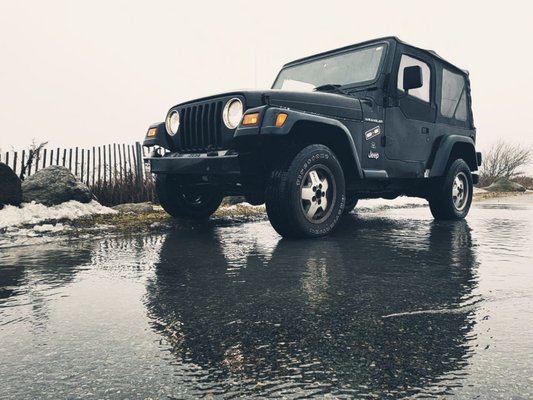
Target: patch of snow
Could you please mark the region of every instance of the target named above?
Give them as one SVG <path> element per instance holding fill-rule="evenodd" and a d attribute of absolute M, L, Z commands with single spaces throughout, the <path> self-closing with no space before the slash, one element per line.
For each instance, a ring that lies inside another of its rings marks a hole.
<path fill-rule="evenodd" d="M 40 233 L 51 233 L 60 232 L 65 230 L 69 230 L 70 228 L 60 223 L 56 223 L 58 224 L 46 224 L 38 225 L 34 227 L 33 228 L 34 231 Z"/>
<path fill-rule="evenodd" d="M 358 201 L 356 209 L 363 209 L 376 210 L 386 208 L 406 208 L 427 206 L 428 204 L 427 200 L 421 198 L 401 196 L 395 199 L 391 200 L 381 198 L 375 199 L 363 199 Z"/>
<path fill-rule="evenodd" d="M 246 202 L 243 202 L 241 203 L 236 204 L 232 205 L 224 206 L 220 207 L 223 208 L 225 210 L 235 211 L 239 209 L 240 208 L 244 208 L 255 209 L 255 210 L 264 208 L 266 206 L 262 205 L 259 205 L 255 206 L 250 204 Z"/>
<path fill-rule="evenodd" d="M 71 201 L 49 207 L 34 202 L 30 203 L 23 203 L 20 208 L 13 206 L 5 206 L 0 212 L 0 229 L 5 228 L 28 224 L 35 225 L 41 222 L 65 219 L 72 220 L 84 216 L 95 214 L 115 214 L 117 211 L 102 205 L 95 201 L 85 204 L 75 201 Z M 59 230 L 63 228 L 52 227 L 48 232 Z M 49 229 L 47 228 L 38 228 L 41 229 Z"/>

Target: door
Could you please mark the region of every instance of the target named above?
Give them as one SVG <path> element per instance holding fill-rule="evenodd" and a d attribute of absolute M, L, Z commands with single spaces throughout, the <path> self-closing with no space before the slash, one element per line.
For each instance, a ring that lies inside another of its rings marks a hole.
<path fill-rule="evenodd" d="M 399 100 L 396 106 L 387 108 L 385 133 L 386 137 L 385 154 L 388 159 L 407 161 L 426 161 L 429 157 L 434 135 L 436 108 L 434 97 L 435 79 L 434 69 L 429 60 L 425 61 L 407 54 L 402 54 L 397 72 L 397 87 Z M 422 87 L 415 89 L 410 89 L 406 95 L 403 89 L 403 70 L 409 66 L 420 66 L 422 73 Z"/>

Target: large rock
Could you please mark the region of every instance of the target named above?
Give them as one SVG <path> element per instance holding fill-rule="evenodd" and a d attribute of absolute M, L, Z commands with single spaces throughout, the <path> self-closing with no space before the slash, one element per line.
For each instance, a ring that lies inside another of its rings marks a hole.
<path fill-rule="evenodd" d="M 492 192 L 524 192 L 527 190 L 523 186 L 515 182 L 513 182 L 505 178 L 499 178 L 493 183 L 489 186 L 483 189 Z"/>
<path fill-rule="evenodd" d="M 13 171 L 10 167 L 3 163 L 0 163 L 0 210 L 5 205 L 14 205 L 18 206 L 22 201 L 22 197 L 21 182 L 17 175 Z"/>
<path fill-rule="evenodd" d="M 76 178 L 67 168 L 59 166 L 51 166 L 37 172 L 24 180 L 22 184 L 23 202 L 29 202 L 34 201 L 48 206 L 60 204 L 67 201 L 74 200 L 83 203 L 89 203 L 92 199 L 92 195 L 88 187 Z"/>

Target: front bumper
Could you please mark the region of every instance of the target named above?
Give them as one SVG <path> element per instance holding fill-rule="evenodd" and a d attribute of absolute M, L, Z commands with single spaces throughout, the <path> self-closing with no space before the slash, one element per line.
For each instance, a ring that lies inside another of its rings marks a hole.
<path fill-rule="evenodd" d="M 212 175 L 239 176 L 241 172 L 238 154 L 229 154 L 209 155 L 205 153 L 199 154 L 189 154 L 171 153 L 163 156 L 146 158 L 145 161 L 150 162 L 151 172 L 157 174 L 168 174 L 197 175 L 208 176 Z"/>

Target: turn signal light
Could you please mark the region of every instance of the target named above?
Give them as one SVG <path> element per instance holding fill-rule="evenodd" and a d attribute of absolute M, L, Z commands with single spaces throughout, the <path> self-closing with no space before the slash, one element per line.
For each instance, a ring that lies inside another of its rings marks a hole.
<path fill-rule="evenodd" d="M 244 115 L 242 123 L 244 125 L 254 125 L 258 124 L 259 120 L 259 113 L 250 113 L 252 114 L 248 114 Z"/>
<path fill-rule="evenodd" d="M 150 128 L 146 136 L 149 137 L 155 137 L 157 133 L 157 128 Z"/>
<path fill-rule="evenodd" d="M 288 115 L 284 113 L 279 113 L 277 116 L 275 124 L 276 127 L 282 127 L 284 124 L 286 120 Z"/>

